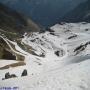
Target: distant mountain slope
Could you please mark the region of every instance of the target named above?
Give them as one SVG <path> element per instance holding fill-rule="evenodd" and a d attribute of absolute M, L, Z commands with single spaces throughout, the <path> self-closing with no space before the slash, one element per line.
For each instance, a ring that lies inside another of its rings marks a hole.
<path fill-rule="evenodd" d="M 84 1 L 87 1 L 85 0 L 0 0 L 0 2 L 1 2 L 10 7 L 13 9 L 14 9 L 22 13 L 27 15 L 28 16 L 32 17 L 33 20 L 38 23 L 42 25 L 43 26 L 47 27 L 48 26 L 52 26 L 54 24 L 58 23 L 60 18 L 62 18 L 66 13 L 74 8 L 80 3 Z"/>
<path fill-rule="evenodd" d="M 84 2 L 79 5 L 73 10 L 66 14 L 62 20 L 62 21 L 73 22 L 79 22 L 83 21 L 90 22 L 90 0 L 86 1 L 88 2 Z"/>
<path fill-rule="evenodd" d="M 39 31 L 40 29 L 38 25 L 34 23 L 31 19 L 24 16 L 17 12 L 13 10 L 12 10 L 4 5 L 0 3 L 0 29 L 3 29 L 5 31 L 12 32 L 16 32 L 20 34 L 25 32 L 28 31 Z"/>

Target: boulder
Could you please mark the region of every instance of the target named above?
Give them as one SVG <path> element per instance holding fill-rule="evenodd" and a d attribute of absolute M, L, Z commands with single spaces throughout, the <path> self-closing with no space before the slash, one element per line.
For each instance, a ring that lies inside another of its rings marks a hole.
<path fill-rule="evenodd" d="M 9 78 L 13 78 L 18 77 L 14 74 L 9 75 L 11 74 L 9 72 L 5 74 L 5 78 L 2 78 L 2 80 L 9 79 Z"/>
<path fill-rule="evenodd" d="M 7 79 L 11 77 L 9 72 L 5 74 L 5 79 Z"/>
<path fill-rule="evenodd" d="M 21 76 L 27 76 L 27 70 L 25 68 L 24 71 L 23 71 Z"/>

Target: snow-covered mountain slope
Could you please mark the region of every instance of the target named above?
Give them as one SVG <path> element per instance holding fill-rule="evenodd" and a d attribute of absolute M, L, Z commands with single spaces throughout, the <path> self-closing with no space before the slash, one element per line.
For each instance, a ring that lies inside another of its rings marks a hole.
<path fill-rule="evenodd" d="M 20 63 L 19 61 L 8 60 L 8 62 L 5 61 L 7 60 L 0 60 L 0 67 L 4 67 L 4 65 L 9 65 L 8 68 L 6 68 L 0 69 L 0 87 L 19 87 L 19 90 L 90 90 L 90 72 L 89 74 L 90 68 L 90 23 L 86 23 L 82 22 L 84 23 L 66 23 L 62 25 L 58 24 L 52 26 L 50 31 L 47 31 L 43 33 L 36 32 L 28 34 L 26 32 L 23 39 L 21 43 L 27 47 L 28 48 L 24 49 L 18 46 L 18 44 L 7 39 L 5 39 L 5 40 L 14 45 L 15 50 L 14 52 L 18 53 L 24 56 L 26 60 L 22 61 L 26 64 L 20 66 L 14 67 L 11 64 L 19 62 Z M 5 74 L 9 71 L 10 75 L 14 74 L 18 77 L 14 78 L 11 78 L 3 80 L 1 79 L 5 78 Z M 21 77 L 22 71 L 26 69 L 27 71 L 27 76 L 25 77 Z"/>

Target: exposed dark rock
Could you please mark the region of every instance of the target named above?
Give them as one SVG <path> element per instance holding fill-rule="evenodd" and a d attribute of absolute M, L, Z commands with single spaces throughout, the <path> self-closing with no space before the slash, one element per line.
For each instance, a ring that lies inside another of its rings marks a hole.
<path fill-rule="evenodd" d="M 23 71 L 21 76 L 27 76 L 27 70 L 25 68 L 24 71 Z"/>
<path fill-rule="evenodd" d="M 35 42 L 35 39 L 33 39 L 29 41 L 34 42 Z"/>
<path fill-rule="evenodd" d="M 13 74 L 12 73 L 11 78 L 17 77 L 15 74 Z"/>
<path fill-rule="evenodd" d="M 65 33 L 67 32 L 71 32 L 71 30 L 66 30 Z"/>
<path fill-rule="evenodd" d="M 9 72 L 5 74 L 5 78 L 1 79 L 3 80 L 13 78 L 18 77 L 14 74 L 9 75 L 11 74 Z"/>
<path fill-rule="evenodd" d="M 56 35 L 55 34 L 51 32 L 50 34 L 52 35 Z"/>
<path fill-rule="evenodd" d="M 67 38 L 70 39 L 77 37 L 77 35 L 74 35 L 69 37 Z"/>
<path fill-rule="evenodd" d="M 5 74 L 5 79 L 11 78 L 10 77 L 10 76 L 9 72 Z"/>
<path fill-rule="evenodd" d="M 79 46 L 73 51 L 76 52 L 76 55 L 82 51 L 85 50 L 86 46 L 87 45 L 81 45 Z"/>
<path fill-rule="evenodd" d="M 90 41 L 85 44 L 86 46 L 90 44 Z"/>
<path fill-rule="evenodd" d="M 55 51 L 55 53 L 58 57 L 60 53 L 60 51 Z"/>
<path fill-rule="evenodd" d="M 61 57 L 65 55 L 65 51 L 62 49 L 55 51 L 55 54 L 59 57 Z"/>
<path fill-rule="evenodd" d="M 45 57 L 45 54 L 43 53 L 39 56 L 41 57 Z"/>
<path fill-rule="evenodd" d="M 85 31 L 89 31 L 89 29 L 85 29 Z"/>
<path fill-rule="evenodd" d="M 82 51 L 84 51 L 88 44 L 89 46 L 90 42 L 90 40 L 89 42 L 84 43 L 86 44 L 81 44 L 80 46 L 76 47 L 77 48 L 73 51 L 76 52 L 76 54 L 78 54 Z"/>

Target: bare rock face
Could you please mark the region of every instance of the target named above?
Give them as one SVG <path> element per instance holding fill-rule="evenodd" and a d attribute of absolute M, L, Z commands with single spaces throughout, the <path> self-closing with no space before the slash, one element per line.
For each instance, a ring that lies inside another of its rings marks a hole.
<path fill-rule="evenodd" d="M 24 71 L 23 71 L 21 76 L 27 76 L 27 70 L 25 68 Z"/>
<path fill-rule="evenodd" d="M 80 46 L 76 47 L 77 48 L 73 51 L 76 52 L 76 55 L 85 50 L 88 45 L 90 45 L 90 42 L 86 42 L 85 44 L 81 44 Z"/>
<path fill-rule="evenodd" d="M 59 50 L 55 51 L 56 56 L 61 57 L 65 55 L 65 51 L 61 49 L 62 50 Z"/>

